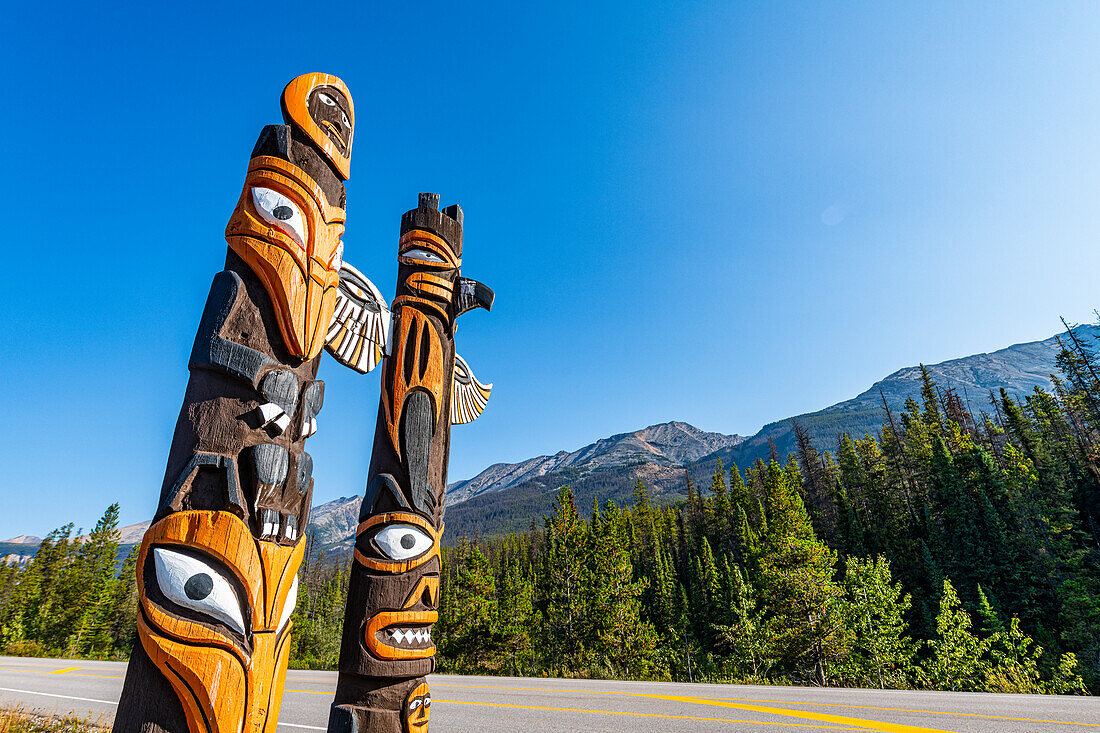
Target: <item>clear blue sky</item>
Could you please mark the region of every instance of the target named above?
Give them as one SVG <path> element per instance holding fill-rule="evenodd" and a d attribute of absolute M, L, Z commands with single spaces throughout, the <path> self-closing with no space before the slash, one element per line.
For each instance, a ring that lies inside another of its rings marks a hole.
<path fill-rule="evenodd" d="M 0 47 L 7 92 L 0 123 L 9 278 L 0 295 L 10 408 L 1 424 L 0 537 L 44 532 L 69 520 L 88 527 L 112 500 L 121 501 L 124 524 L 146 519 L 153 510 L 187 376 L 186 361 L 210 281 L 224 260 L 224 226 L 240 192 L 249 152 L 262 125 L 280 121 L 278 95 L 286 81 L 307 70 L 336 73 L 350 85 L 358 112 L 344 255 L 391 297 L 399 216 L 425 190 L 466 210 L 465 272 L 497 290 L 495 311 L 465 316 L 457 345 L 480 377 L 497 385 L 483 418 L 453 431 L 451 479 L 469 477 L 491 463 L 578 447 L 596 438 L 676 418 L 713 431 L 753 433 L 765 422 L 839 402 L 904 364 L 933 362 L 1050 336 L 1060 317 L 1087 322 L 1100 302 L 1100 48 L 1100 7 L 1093 3 L 596 3 L 299 3 L 189 3 L 72 3 L 43 10 L 18 2 L 6 8 Z M 326 402 L 309 449 L 315 457 L 317 502 L 362 492 L 377 405 L 378 373 L 360 377 L 325 359 Z"/>

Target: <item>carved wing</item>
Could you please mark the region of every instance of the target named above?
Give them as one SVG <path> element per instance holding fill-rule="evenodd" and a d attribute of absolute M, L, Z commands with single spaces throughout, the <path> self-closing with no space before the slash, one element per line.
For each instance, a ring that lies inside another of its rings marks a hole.
<path fill-rule="evenodd" d="M 456 353 L 451 398 L 451 424 L 465 424 L 473 421 L 482 413 L 490 396 L 493 385 L 480 383 L 474 375 L 466 361 Z"/>
<path fill-rule="evenodd" d="M 391 324 L 391 313 L 385 300 L 374 284 L 351 265 L 343 263 L 340 270 L 340 278 L 335 309 L 326 337 L 326 348 L 337 361 L 361 373 L 368 373 L 376 367 L 386 352 Z"/>

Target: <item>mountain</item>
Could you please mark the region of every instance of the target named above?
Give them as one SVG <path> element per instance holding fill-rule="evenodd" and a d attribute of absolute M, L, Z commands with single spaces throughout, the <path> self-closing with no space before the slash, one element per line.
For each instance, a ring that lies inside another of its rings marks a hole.
<path fill-rule="evenodd" d="M 716 451 L 734 446 L 745 439 L 740 436 L 706 432 L 684 422 L 669 422 L 599 440 L 571 453 L 560 451 L 552 456 L 541 456 L 512 464 L 501 463 L 493 465 L 471 479 L 450 484 L 447 490 L 447 505 L 454 506 L 478 496 L 502 491 L 524 483 L 567 471 L 575 476 L 649 463 L 664 468 L 682 467 Z"/>
<path fill-rule="evenodd" d="M 362 496 L 353 496 L 340 498 L 312 508 L 307 530 L 307 537 L 313 541 L 312 552 L 323 552 L 330 558 L 342 558 L 350 555 L 353 539 L 357 526 Z"/>
<path fill-rule="evenodd" d="M 631 502 L 634 484 L 640 479 L 646 483 L 657 501 L 674 502 L 685 490 L 685 472 L 708 455 L 733 448 L 745 439 L 741 436 L 707 432 L 683 422 L 669 422 L 602 439 L 571 453 L 560 452 L 552 456 L 543 456 L 516 464 L 496 464 L 469 481 L 455 483 L 449 487 L 446 516 L 447 542 L 452 543 L 466 537 L 526 530 L 533 521 L 549 512 L 558 488 L 568 484 L 572 489 L 579 509 L 586 512 L 594 500 L 602 505 L 610 499 L 621 505 Z"/>
<path fill-rule="evenodd" d="M 571 485 L 579 510 L 586 513 L 593 503 L 613 500 L 622 505 L 630 503 L 635 482 L 643 479 L 657 502 L 672 502 L 685 495 L 687 474 L 704 491 L 718 459 L 744 467 L 770 455 L 773 443 L 780 457 L 796 450 L 791 417 L 768 424 L 750 438 L 706 432 L 684 422 L 669 422 L 602 439 L 572 452 L 561 451 L 515 463 L 496 463 L 470 479 L 453 483 L 447 488 L 446 541 L 452 544 L 466 538 L 526 530 L 551 510 L 556 491 L 563 485 Z M 1015 396 L 1050 384 L 1050 375 L 1056 372 L 1057 336 L 1045 340 L 1014 345 L 1000 350 L 925 366 L 940 388 L 954 388 L 976 414 L 989 408 L 989 394 L 1002 388 Z M 839 432 L 859 436 L 877 431 L 885 419 L 882 402 L 899 412 L 908 398 L 920 399 L 920 367 L 912 366 L 896 371 L 853 398 L 823 409 L 795 416 L 820 449 L 834 450 Z M 313 508 L 307 532 L 316 550 L 335 560 L 347 558 L 357 524 L 361 496 L 344 497 Z M 22 562 L 36 550 L 40 539 L 24 535 L 0 543 L 0 555 Z M 141 537 L 149 522 L 122 528 L 123 556 Z M 1088 344 L 1100 337 L 1100 327 L 1078 326 L 1074 333 Z"/>
<path fill-rule="evenodd" d="M 11 563 L 24 564 L 31 559 L 42 542 L 42 538 L 29 535 L 21 535 L 10 539 L 0 541 L 0 563 Z M 150 520 L 119 528 L 119 539 L 120 545 L 117 555 L 118 563 L 122 562 L 130 552 L 133 547 L 139 543 L 150 524 Z M 89 536 L 85 534 L 73 538 L 74 541 L 83 541 Z"/>
<path fill-rule="evenodd" d="M 1 541 L 0 544 L 30 544 L 37 545 L 41 543 L 42 538 L 29 535 L 20 535 L 20 536 Z"/>
<path fill-rule="evenodd" d="M 834 451 L 840 432 L 846 432 L 855 437 L 877 432 L 886 419 L 882 400 L 896 413 L 901 411 L 909 398 L 920 401 L 921 376 L 919 366 L 911 366 L 896 371 L 853 398 L 815 412 L 806 413 L 768 424 L 752 437 L 733 446 L 719 450 L 707 457 L 712 463 L 717 457 L 745 468 L 759 459 L 768 459 L 773 441 L 777 454 L 784 457 L 797 449 L 791 421 L 795 420 L 806 429 L 818 448 Z M 982 410 L 990 412 L 989 396 L 1003 388 L 1012 396 L 1031 392 L 1035 387 L 1050 388 L 1050 375 L 1058 371 L 1055 360 L 1060 348 L 1058 341 L 1064 334 L 1039 341 L 1018 344 L 993 352 L 974 355 L 925 366 L 940 389 L 953 388 L 977 418 Z M 1074 334 L 1086 344 L 1100 338 L 1100 327 L 1084 325 L 1074 328 Z"/>

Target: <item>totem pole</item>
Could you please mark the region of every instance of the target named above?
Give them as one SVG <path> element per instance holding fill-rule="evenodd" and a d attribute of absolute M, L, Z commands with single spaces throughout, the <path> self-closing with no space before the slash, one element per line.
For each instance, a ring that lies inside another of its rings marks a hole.
<path fill-rule="evenodd" d="M 398 284 L 391 315 L 386 357 L 383 362 L 381 396 L 366 490 L 359 517 L 339 665 L 339 681 L 328 724 L 329 733 L 419 733 L 427 731 L 431 699 L 425 676 L 433 671 L 435 650 L 430 631 L 438 616 L 440 553 L 451 424 L 470 422 L 483 411 L 492 386 L 479 383 L 454 348 L 455 319 L 475 307 L 491 308 L 494 293 L 481 283 L 460 276 L 463 214 L 457 204 L 438 211 L 439 195 L 421 193 L 418 207 L 402 216 L 398 253 Z"/>
<path fill-rule="evenodd" d="M 341 79 L 325 74 L 308 74 L 292 80 L 281 95 L 285 125 L 265 126 L 251 155 L 243 191 L 225 231 L 228 248 L 224 270 L 215 275 L 189 361 L 190 376 L 171 446 L 158 509 L 141 545 L 138 561 L 138 642 L 132 654 L 114 726 L 116 733 L 275 733 L 290 644 L 290 629 L 312 493 L 312 459 L 303 447 L 315 431 L 325 389 L 315 375 L 327 339 L 356 328 L 358 348 L 337 358 L 363 371 L 377 362 L 384 339 L 379 332 L 380 313 L 356 312 L 346 301 L 369 287 L 352 267 L 342 264 L 342 241 L 354 119 L 351 96 Z"/>

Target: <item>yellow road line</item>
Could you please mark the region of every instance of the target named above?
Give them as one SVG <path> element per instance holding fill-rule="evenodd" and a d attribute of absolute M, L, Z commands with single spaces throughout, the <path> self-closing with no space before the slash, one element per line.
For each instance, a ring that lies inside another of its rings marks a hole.
<path fill-rule="evenodd" d="M 781 716 L 795 717 L 802 719 L 857 727 L 884 733 L 950 733 L 936 729 L 835 715 L 741 703 L 716 701 L 683 696 L 667 695 L 654 695 L 638 693 L 625 693 L 641 697 L 679 702 L 714 705 Z"/>
<path fill-rule="evenodd" d="M 834 703 L 788 701 L 767 701 L 738 698 L 714 698 L 614 691 L 540 688 L 505 686 L 471 685 L 437 682 L 434 687 L 444 687 L 550 693 L 577 693 L 593 695 L 616 695 L 724 707 L 857 727 L 885 733 L 945 733 L 940 729 L 935 729 L 784 708 L 775 708 L 768 705 L 802 705 L 875 710 L 921 714 L 982 718 L 1023 722 L 1100 727 L 1098 724 L 957 712 L 933 711 Z M 814 727 L 806 724 L 750 721 L 651 713 L 611 711 L 467 701 L 445 700 L 436 701 L 457 704 L 518 708 L 538 710 L 583 712 L 587 713 L 721 722 L 748 723 L 802 727 Z M 124 676 L 80 673 L 83 667 L 71 667 L 39 673 L 98 678 L 124 679 Z M 287 689 L 286 692 L 331 695 L 333 690 L 301 690 Z"/>
<path fill-rule="evenodd" d="M 877 706 L 867 706 L 838 703 L 771 700 L 761 700 L 742 698 L 698 698 L 702 700 L 727 701 L 735 702 L 800 705 L 888 711 L 947 716 L 971 717 L 1024 722 L 1030 722 L 1063 725 L 1070 725 L 1094 727 L 1100 727 L 1100 724 L 1040 719 L 1033 719 L 985 714 L 912 709 Z M 642 693 L 614 693 L 618 694 L 644 694 Z"/>
<path fill-rule="evenodd" d="M 760 700 L 736 698 L 717 698 L 693 697 L 692 700 L 699 704 L 719 704 L 724 701 L 784 705 L 801 705 L 848 708 L 935 715 L 983 718 L 999 720 L 1094 727 L 1100 727 L 1100 724 L 1040 719 L 1033 719 L 983 714 L 855 705 L 839 703 L 774 700 Z M 638 693 L 612 690 L 606 691 L 590 690 L 481 685 L 466 685 L 454 683 L 436 682 L 432 685 L 437 688 L 450 687 L 473 689 L 542 692 L 547 693 L 567 692 L 600 695 L 620 695 L 661 698 L 663 696 L 650 693 Z"/>
<path fill-rule="evenodd" d="M 638 717 L 700 721 L 726 723 L 760 725 L 837 730 L 851 730 L 848 726 L 843 727 L 812 725 L 801 723 L 778 722 L 716 718 L 640 712 L 599 710 L 544 706 L 466 701 L 458 701 L 433 698 L 432 703 L 443 703 L 508 708 L 563 712 L 570 712 Z"/>

